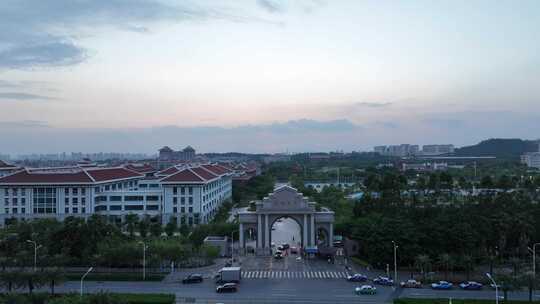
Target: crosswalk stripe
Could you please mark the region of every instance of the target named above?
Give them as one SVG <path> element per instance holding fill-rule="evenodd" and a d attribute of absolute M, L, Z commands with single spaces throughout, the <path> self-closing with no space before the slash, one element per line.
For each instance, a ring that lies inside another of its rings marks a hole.
<path fill-rule="evenodd" d="M 295 271 L 273 270 L 268 271 L 242 271 L 241 273 L 243 278 L 250 279 L 261 279 L 265 278 L 276 279 L 339 279 L 347 277 L 347 273 L 338 271 Z"/>

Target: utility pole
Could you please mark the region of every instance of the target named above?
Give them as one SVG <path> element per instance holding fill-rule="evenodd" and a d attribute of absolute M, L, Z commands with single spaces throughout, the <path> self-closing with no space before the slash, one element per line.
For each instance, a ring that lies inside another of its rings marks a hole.
<path fill-rule="evenodd" d="M 80 296 L 82 299 L 83 295 L 83 281 L 86 276 L 93 270 L 93 267 L 90 267 L 86 273 L 82 276 L 80 283 Z"/>
<path fill-rule="evenodd" d="M 139 243 L 143 245 L 143 281 L 145 281 L 146 273 L 146 251 L 148 248 L 148 247 L 144 242 L 140 241 Z"/>
<path fill-rule="evenodd" d="M 398 281 L 397 272 L 397 249 L 398 247 L 395 241 L 392 241 L 393 245 L 394 253 L 394 282 L 396 285 L 397 287 L 397 279 Z"/>
<path fill-rule="evenodd" d="M 33 244 L 34 246 L 34 264 L 33 271 L 36 272 L 37 268 L 37 249 L 41 248 L 42 246 L 37 244 L 37 242 L 31 240 L 27 240 L 27 242 Z"/>

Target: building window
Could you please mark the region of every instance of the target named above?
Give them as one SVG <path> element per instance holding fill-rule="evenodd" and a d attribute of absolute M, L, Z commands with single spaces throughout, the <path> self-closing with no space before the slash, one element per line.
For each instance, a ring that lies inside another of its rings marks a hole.
<path fill-rule="evenodd" d="M 189 217 L 189 225 L 192 225 L 193 223 L 193 218 L 191 217 Z"/>
<path fill-rule="evenodd" d="M 176 205 L 177 205 L 177 197 L 173 197 L 173 204 Z"/>
<path fill-rule="evenodd" d="M 111 205 L 109 208 L 109 210 L 114 211 L 118 211 L 122 210 L 122 206 L 120 205 Z"/>
<path fill-rule="evenodd" d="M 26 198 L 22 197 L 24 198 L 21 198 L 21 203 L 23 206 L 26 202 Z"/>
<path fill-rule="evenodd" d="M 189 197 L 188 200 L 189 204 L 192 205 L 193 203 L 193 197 Z"/>
<path fill-rule="evenodd" d="M 24 213 L 22 214 L 26 213 L 26 212 L 25 208 L 21 208 L 21 213 Z"/>
<path fill-rule="evenodd" d="M 78 204 L 78 199 L 79 198 L 76 197 L 72 198 L 72 204 Z"/>
<path fill-rule="evenodd" d="M 109 191 L 110 190 L 110 186 L 109 185 L 105 185 L 105 191 Z"/>
<path fill-rule="evenodd" d="M 78 195 L 78 188 L 73 188 L 72 191 L 73 196 L 74 195 Z"/>
<path fill-rule="evenodd" d="M 66 207 L 65 209 L 65 213 L 68 214 L 69 212 L 69 208 Z"/>
<path fill-rule="evenodd" d="M 13 196 L 17 196 L 18 194 L 18 189 L 17 188 L 13 188 L 12 192 L 13 190 Z"/>
<path fill-rule="evenodd" d="M 124 201 L 143 201 L 144 199 L 144 197 L 142 196 L 125 196 L 124 199 Z"/>
<path fill-rule="evenodd" d="M 13 208 L 12 211 L 13 214 L 17 214 L 18 212 L 18 208 Z"/>
<path fill-rule="evenodd" d="M 144 206 L 142 205 L 127 205 L 123 208 L 126 210 L 134 211 L 137 210 L 144 210 Z"/>
<path fill-rule="evenodd" d="M 159 206 L 157 205 L 147 205 L 146 208 L 146 210 L 159 210 Z"/>
<path fill-rule="evenodd" d="M 5 208 L 5 214 L 9 214 L 9 208 Z"/>
<path fill-rule="evenodd" d="M 86 195 L 86 189 L 84 188 L 81 189 L 81 194 L 84 195 Z"/>
<path fill-rule="evenodd" d="M 65 200 L 65 204 L 68 205 L 69 205 L 69 198 L 66 197 Z"/>
<path fill-rule="evenodd" d="M 86 213 L 86 209 L 83 207 L 81 211 L 81 213 Z"/>
<path fill-rule="evenodd" d="M 159 199 L 159 197 L 157 196 L 147 196 L 146 199 L 148 201 L 158 201 Z"/>
<path fill-rule="evenodd" d="M 181 213 L 185 213 L 185 207 L 181 207 Z"/>
<path fill-rule="evenodd" d="M 193 207 L 189 207 L 188 212 L 191 213 L 193 212 Z"/>
<path fill-rule="evenodd" d="M 65 188 L 64 193 L 65 191 L 65 195 L 69 195 L 69 188 Z"/>
<path fill-rule="evenodd" d="M 192 187 L 188 187 L 188 194 L 191 195 L 193 194 L 193 188 Z"/>
<path fill-rule="evenodd" d="M 100 191 L 100 187 L 95 187 L 94 191 L 95 189 L 95 193 L 99 193 Z"/>
<path fill-rule="evenodd" d="M 109 199 L 109 201 L 122 201 L 122 197 L 120 196 L 110 196 Z"/>
<path fill-rule="evenodd" d="M 181 195 L 185 195 L 185 187 L 181 187 Z"/>
<path fill-rule="evenodd" d="M 177 207 L 173 207 L 173 213 L 177 213 Z"/>
<path fill-rule="evenodd" d="M 173 195 L 177 195 L 177 187 L 173 187 Z"/>
<path fill-rule="evenodd" d="M 18 203 L 18 199 L 17 198 L 13 198 L 13 205 L 17 205 Z"/>
<path fill-rule="evenodd" d="M 47 214 L 56 213 L 56 188 L 33 188 L 33 205 L 34 213 L 39 214 Z"/>
<path fill-rule="evenodd" d="M 86 201 L 86 198 L 82 197 L 84 198 L 81 198 L 81 201 L 82 205 L 85 205 Z"/>
<path fill-rule="evenodd" d="M 181 205 L 185 205 L 185 197 L 181 197 Z"/>
<path fill-rule="evenodd" d="M 21 188 L 20 191 L 20 195 L 24 197 L 26 194 L 26 189 L 25 188 Z"/>
<path fill-rule="evenodd" d="M 74 207 L 73 209 L 72 207 L 72 211 L 74 214 L 78 213 L 78 208 Z"/>
<path fill-rule="evenodd" d="M 5 188 L 4 193 L 5 191 L 5 196 L 9 196 L 9 189 L 7 188 Z"/>

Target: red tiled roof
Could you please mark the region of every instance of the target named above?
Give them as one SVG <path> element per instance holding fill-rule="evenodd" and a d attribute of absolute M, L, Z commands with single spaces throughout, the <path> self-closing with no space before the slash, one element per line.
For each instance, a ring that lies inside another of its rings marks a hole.
<path fill-rule="evenodd" d="M 142 175 L 136 172 L 129 170 L 125 168 L 104 168 L 102 169 L 91 169 L 87 170 L 88 175 L 89 175 L 97 182 L 101 182 L 113 180 L 125 179 L 139 177 L 143 177 Z"/>
<path fill-rule="evenodd" d="M 203 165 L 204 168 L 208 170 L 217 175 L 222 175 L 230 172 L 230 170 L 220 165 L 216 165 L 206 164 L 208 165 Z"/>
<path fill-rule="evenodd" d="M 84 171 L 62 172 L 55 172 L 43 173 L 29 172 L 25 170 L 0 178 L 0 184 L 8 184 L 19 183 L 23 184 L 30 183 L 49 183 L 53 184 L 58 183 L 92 183 L 93 181 Z"/>
<path fill-rule="evenodd" d="M 201 177 L 207 180 L 213 179 L 217 177 L 217 175 L 201 167 L 193 167 L 195 168 L 191 168 L 191 170 Z"/>
<path fill-rule="evenodd" d="M 129 164 L 124 167 L 132 171 L 134 171 L 140 173 L 146 173 L 155 172 L 156 170 L 154 167 L 149 164 L 145 164 Z"/>
<path fill-rule="evenodd" d="M 156 175 L 164 176 L 168 176 L 178 172 L 179 171 L 175 166 L 168 168 L 164 170 L 157 172 Z"/>
<path fill-rule="evenodd" d="M 205 180 L 193 172 L 189 169 L 184 169 L 176 173 L 161 180 L 163 182 L 204 182 Z"/>

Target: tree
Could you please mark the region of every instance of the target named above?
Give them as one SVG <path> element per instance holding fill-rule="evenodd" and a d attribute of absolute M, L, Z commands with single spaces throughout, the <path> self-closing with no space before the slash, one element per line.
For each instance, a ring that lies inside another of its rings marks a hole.
<path fill-rule="evenodd" d="M 144 238 L 147 236 L 150 225 L 149 217 L 147 216 L 146 216 L 138 223 L 138 227 L 140 235 L 140 236 Z"/>
<path fill-rule="evenodd" d="M 533 293 L 535 289 L 540 287 L 540 278 L 535 276 L 533 272 L 529 271 L 530 272 L 526 272 L 520 279 L 521 279 L 522 286 L 523 285 L 527 286 L 529 298 L 529 302 L 533 302 Z"/>
<path fill-rule="evenodd" d="M 160 237 L 163 231 L 163 229 L 160 221 L 156 220 L 150 224 L 150 232 L 152 236 L 156 237 Z"/>
<path fill-rule="evenodd" d="M 63 270 L 59 268 L 52 268 L 47 270 L 43 273 L 44 277 L 48 280 L 51 292 L 51 296 L 55 294 L 55 286 L 59 284 L 60 284 L 66 280 L 65 274 Z"/>
<path fill-rule="evenodd" d="M 481 180 L 480 185 L 483 188 L 492 188 L 494 187 L 494 183 L 491 177 L 492 176 L 487 175 L 485 176 L 483 176 Z"/>
<path fill-rule="evenodd" d="M 139 220 L 137 215 L 135 214 L 131 214 L 131 213 L 125 216 L 125 223 L 126 229 L 131 237 L 133 237 L 134 236 L 135 228 L 138 223 Z"/>
<path fill-rule="evenodd" d="M 429 256 L 425 254 L 419 254 L 421 255 L 417 255 L 415 259 L 415 264 L 417 268 L 419 268 L 422 275 L 423 281 L 424 283 L 426 280 L 426 273 L 431 265 L 431 260 Z"/>
<path fill-rule="evenodd" d="M 470 274 L 474 269 L 474 260 L 473 256 L 469 254 L 466 254 L 462 256 L 462 262 L 466 272 L 466 278 L 468 282 L 470 279 Z"/>
<path fill-rule="evenodd" d="M 1 286 L 7 290 L 8 292 L 12 292 L 13 289 L 19 285 L 20 279 L 19 271 L 3 271 L 1 272 L 0 273 L 0 286 Z"/>
<path fill-rule="evenodd" d="M 176 219 L 175 217 L 171 217 L 166 225 L 164 230 L 167 235 L 167 236 L 171 237 L 174 236 L 175 231 L 177 230 Z"/>
<path fill-rule="evenodd" d="M 444 253 L 439 256 L 439 263 L 443 268 L 445 272 L 445 280 L 448 280 L 448 273 L 452 265 L 453 261 L 452 257 L 448 254 L 446 253 Z"/>

